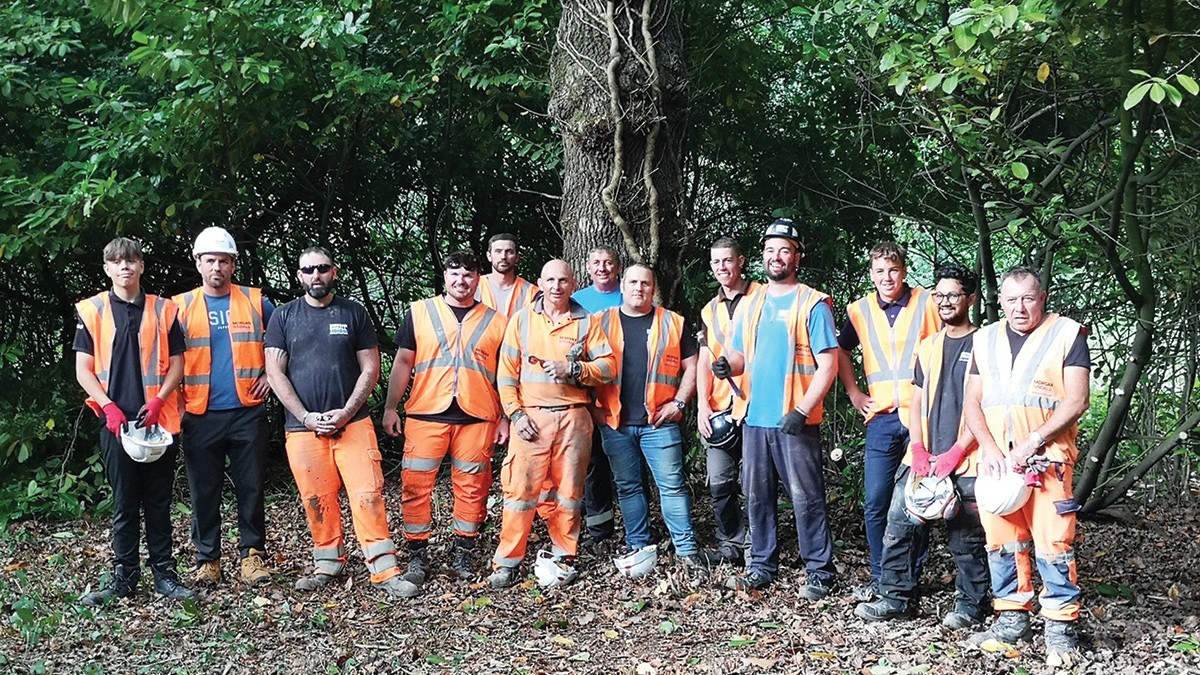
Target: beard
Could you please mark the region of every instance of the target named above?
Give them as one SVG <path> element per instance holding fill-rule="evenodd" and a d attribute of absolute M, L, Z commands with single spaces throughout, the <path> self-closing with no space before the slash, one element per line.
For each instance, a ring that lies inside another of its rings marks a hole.
<path fill-rule="evenodd" d="M 337 280 L 331 280 L 328 285 L 315 286 L 311 284 L 302 284 L 307 295 L 315 299 L 320 300 L 332 293 Z"/>
<path fill-rule="evenodd" d="M 766 271 L 767 277 L 772 281 L 784 281 L 792 277 L 796 271 L 796 267 L 786 266 L 778 271 L 773 271 L 768 267 Z"/>

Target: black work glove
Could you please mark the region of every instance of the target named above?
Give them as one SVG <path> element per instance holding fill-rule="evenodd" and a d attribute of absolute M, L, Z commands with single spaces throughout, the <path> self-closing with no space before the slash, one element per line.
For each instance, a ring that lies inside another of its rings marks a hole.
<path fill-rule="evenodd" d="M 721 379 L 729 379 L 732 375 L 732 368 L 725 356 L 723 356 L 712 362 L 711 367 L 712 373 L 717 377 Z"/>
<path fill-rule="evenodd" d="M 794 436 L 800 436 L 807 422 L 807 415 L 797 410 L 792 410 L 783 417 L 780 422 L 781 431 L 786 434 Z"/>

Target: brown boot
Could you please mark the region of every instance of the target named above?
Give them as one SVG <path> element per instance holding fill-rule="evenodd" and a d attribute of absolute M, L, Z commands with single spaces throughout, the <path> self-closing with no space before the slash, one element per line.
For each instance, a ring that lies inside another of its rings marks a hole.
<path fill-rule="evenodd" d="M 212 560 L 199 563 L 195 572 L 194 578 L 197 585 L 208 586 L 219 584 L 221 580 L 220 560 Z"/>
<path fill-rule="evenodd" d="M 265 553 L 256 549 L 250 549 L 248 554 L 241 562 L 241 572 L 240 576 L 241 580 L 249 585 L 254 586 L 268 582 L 271 578 L 272 570 L 266 567 L 263 559 Z"/>

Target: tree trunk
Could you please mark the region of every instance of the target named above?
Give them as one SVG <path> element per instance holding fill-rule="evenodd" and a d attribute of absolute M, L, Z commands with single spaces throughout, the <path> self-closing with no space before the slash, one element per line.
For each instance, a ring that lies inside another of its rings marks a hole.
<path fill-rule="evenodd" d="M 681 215 L 683 196 L 681 161 L 688 104 L 688 96 L 681 28 L 671 0 L 565 0 L 551 63 L 552 96 L 548 112 L 559 126 L 564 152 L 561 224 L 564 240 L 564 257 L 580 267 L 591 247 L 604 244 L 622 252 L 626 262 L 646 263 L 656 271 L 663 300 L 669 305 L 681 294 L 680 255 L 686 230 Z"/>

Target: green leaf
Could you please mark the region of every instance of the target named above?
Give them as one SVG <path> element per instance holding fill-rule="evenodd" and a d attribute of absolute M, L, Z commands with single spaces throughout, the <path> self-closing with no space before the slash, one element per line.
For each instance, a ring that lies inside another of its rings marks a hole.
<path fill-rule="evenodd" d="M 1158 83 L 1153 83 L 1150 88 L 1149 96 L 1154 103 L 1159 104 L 1166 98 L 1166 92 L 1162 85 Z"/>
<path fill-rule="evenodd" d="M 586 662 L 590 661 L 591 656 L 589 652 L 583 651 L 570 656 L 567 660 L 577 662 Z"/>
<path fill-rule="evenodd" d="M 1181 86 L 1191 94 L 1195 96 L 1200 94 L 1200 85 L 1197 84 L 1196 80 L 1189 76 L 1180 73 L 1175 75 L 1175 78 Z"/>
<path fill-rule="evenodd" d="M 963 51 L 969 51 L 974 45 L 977 39 L 976 36 L 968 32 L 965 26 L 958 26 L 953 30 L 955 43 Z"/>
<path fill-rule="evenodd" d="M 176 212 L 176 204 L 172 204 L 167 206 L 165 210 L 165 215 L 168 217 L 173 217 Z"/>
<path fill-rule="evenodd" d="M 1107 597 L 1116 597 L 1120 595 L 1120 591 L 1115 587 L 1106 583 L 1100 583 L 1093 586 L 1096 592 Z"/>
<path fill-rule="evenodd" d="M 944 78 L 944 75 L 940 73 L 935 73 L 927 78 L 924 84 L 925 89 L 929 91 L 933 91 L 939 88 Z"/>
<path fill-rule="evenodd" d="M 1128 110 L 1139 104 L 1149 90 L 1153 83 L 1151 82 L 1142 82 L 1132 88 L 1125 99 L 1123 105 L 1123 109 Z"/>
<path fill-rule="evenodd" d="M 945 79 L 942 83 L 942 91 L 947 94 L 952 94 L 955 90 L 959 82 L 959 77 L 957 73 L 954 73 L 945 78 Z"/>
<path fill-rule="evenodd" d="M 449 660 L 444 657 L 435 654 L 431 654 L 426 657 L 427 663 L 435 665 L 440 665 L 444 664 L 449 663 Z"/>
<path fill-rule="evenodd" d="M 1007 28 L 1011 29 L 1015 24 L 1019 16 L 1019 11 L 1017 7 L 1012 5 L 1008 5 L 1002 8 L 1000 13 L 1005 26 Z"/>
<path fill-rule="evenodd" d="M 1170 101 L 1178 107 L 1182 104 L 1183 94 L 1177 88 L 1170 84 L 1165 83 L 1160 86 L 1165 90 Z"/>
<path fill-rule="evenodd" d="M 925 14 L 927 7 L 927 0 L 918 0 L 915 4 L 915 9 L 918 16 L 922 16 Z"/>
<path fill-rule="evenodd" d="M 1029 175 L 1029 168 L 1022 162 L 1016 161 L 1011 164 L 1012 175 L 1021 180 L 1027 179 Z"/>

